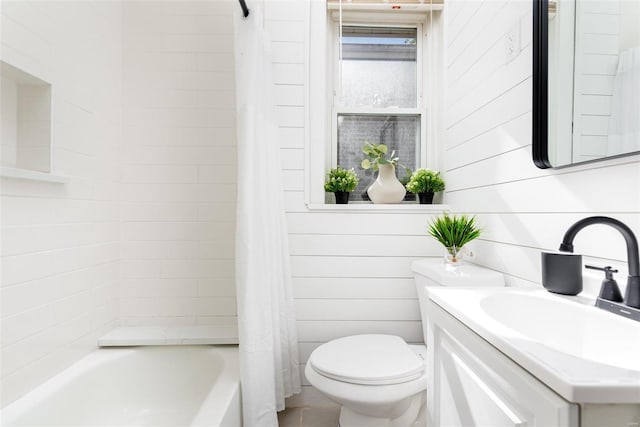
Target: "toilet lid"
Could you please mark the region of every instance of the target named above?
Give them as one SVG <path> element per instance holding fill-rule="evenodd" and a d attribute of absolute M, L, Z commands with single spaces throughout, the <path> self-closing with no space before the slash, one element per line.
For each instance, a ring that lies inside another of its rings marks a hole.
<path fill-rule="evenodd" d="M 406 343 L 401 337 L 389 335 L 356 335 L 333 340 L 318 347 L 311 355 L 309 359 L 312 368 L 321 375 L 340 381 L 356 384 L 375 385 L 383 385 L 403 383 L 420 377 L 424 370 L 424 361 Z"/>

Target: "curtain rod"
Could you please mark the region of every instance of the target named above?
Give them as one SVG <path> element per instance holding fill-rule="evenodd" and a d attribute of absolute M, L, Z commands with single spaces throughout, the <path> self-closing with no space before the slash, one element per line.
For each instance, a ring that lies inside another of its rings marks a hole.
<path fill-rule="evenodd" d="M 243 15 L 245 18 L 249 16 L 249 8 L 248 8 L 245 0 L 239 0 L 239 2 L 243 12 Z"/>

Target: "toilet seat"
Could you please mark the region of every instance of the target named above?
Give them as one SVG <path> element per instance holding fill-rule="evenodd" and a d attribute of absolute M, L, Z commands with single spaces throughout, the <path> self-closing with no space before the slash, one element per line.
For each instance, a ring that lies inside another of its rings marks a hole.
<path fill-rule="evenodd" d="M 388 385 L 405 383 L 420 378 L 424 373 L 424 360 L 413 351 L 401 337 L 390 335 L 355 335 L 334 340 L 320 346 L 313 352 L 308 361 L 313 370 L 322 376 L 346 383 L 365 385 Z"/>

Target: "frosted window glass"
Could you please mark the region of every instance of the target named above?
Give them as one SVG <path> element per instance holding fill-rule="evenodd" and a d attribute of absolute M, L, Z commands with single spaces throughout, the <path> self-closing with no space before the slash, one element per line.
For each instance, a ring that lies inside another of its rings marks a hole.
<path fill-rule="evenodd" d="M 416 63 L 417 53 L 416 45 L 417 29 L 411 28 L 343 27 L 342 46 L 342 105 L 349 107 L 365 106 L 413 108 L 417 106 L 417 67 Z"/>
<path fill-rule="evenodd" d="M 420 128 L 419 130 L 420 116 L 358 115 L 354 114 L 338 114 L 338 149 L 337 164 L 345 168 L 353 168 L 360 179 L 359 185 L 351 195 L 350 200 L 358 201 L 367 200 L 366 196 L 363 197 L 367 189 L 375 179 L 377 173 L 370 170 L 365 170 L 360 167 L 361 162 L 365 155 L 361 152 L 363 145 L 367 142 L 378 144 L 382 143 L 388 146 L 390 152 L 395 149 L 400 163 L 414 170 L 418 167 L 420 157 L 419 148 Z M 396 173 L 401 182 L 405 182 L 407 177 L 403 168 L 398 166 Z M 409 199 L 414 200 L 415 196 L 408 194 Z"/>

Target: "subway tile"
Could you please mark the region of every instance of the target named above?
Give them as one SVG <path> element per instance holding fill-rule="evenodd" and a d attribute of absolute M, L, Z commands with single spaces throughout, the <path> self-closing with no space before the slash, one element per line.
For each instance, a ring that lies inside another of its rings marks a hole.
<path fill-rule="evenodd" d="M 125 152 L 126 160 L 124 164 L 147 165 L 231 165 L 235 164 L 237 155 L 237 150 L 235 146 L 213 147 L 189 146 L 184 147 L 164 146 L 141 146 L 136 145 L 125 148 Z"/>
<path fill-rule="evenodd" d="M 161 277 L 172 278 L 196 278 L 213 277 L 217 278 L 224 277 L 233 277 L 235 273 L 235 265 L 233 260 L 170 260 L 162 262 L 161 270 Z"/>
<path fill-rule="evenodd" d="M 205 183 L 211 183 L 220 184 L 225 183 L 230 184 L 234 184 L 238 181 L 237 172 L 237 165 L 233 164 L 229 164 L 225 165 L 198 165 L 198 182 Z"/>
<path fill-rule="evenodd" d="M 194 222 L 176 221 L 174 222 L 132 222 L 124 223 L 122 233 L 124 240 L 133 241 L 199 241 L 214 240 L 232 238 L 236 232 L 232 222 Z"/>
<path fill-rule="evenodd" d="M 90 313 L 93 307 L 92 300 L 92 295 L 90 291 L 85 291 L 54 302 L 51 304 L 53 316 L 52 321 L 53 325 L 61 323 L 67 322 L 81 315 Z"/>
<path fill-rule="evenodd" d="M 196 280 L 198 281 L 197 290 L 197 294 L 200 296 L 205 296 L 209 297 L 220 296 L 227 297 L 236 295 L 235 282 L 233 278 L 201 278 Z"/>
<path fill-rule="evenodd" d="M 235 111 L 230 108 L 222 109 L 182 108 L 128 108 L 125 112 L 125 117 L 124 121 L 125 125 L 136 125 L 151 126 L 156 123 L 162 123 L 167 126 L 184 127 L 225 127 L 234 122 L 235 118 Z"/>
<path fill-rule="evenodd" d="M 213 53 L 196 53 L 196 68 L 200 71 L 225 71 L 230 72 L 235 69 L 235 61 L 234 54 L 230 53 L 224 53 L 217 52 Z"/>
<path fill-rule="evenodd" d="M 125 187 L 123 191 L 123 200 L 130 202 L 212 202 L 231 202 L 236 200 L 236 184 L 217 184 L 215 191 L 211 189 L 209 184 L 175 184 L 131 184 Z"/>
<path fill-rule="evenodd" d="M 236 134 L 235 126 L 231 126 L 222 128 L 202 127 L 170 127 L 159 124 L 155 126 L 125 126 L 125 132 L 123 137 L 125 145 L 129 147 L 136 145 L 155 147 L 182 147 L 188 149 L 195 147 L 212 147 L 235 146 Z M 128 155 L 124 158 L 128 159 Z"/>
<path fill-rule="evenodd" d="M 232 35 L 224 34 L 151 34 L 146 33 L 142 34 L 129 33 L 127 37 L 126 51 L 131 52 L 223 52 L 233 52 L 234 43 Z"/>
<path fill-rule="evenodd" d="M 198 181 L 198 167 L 189 165 L 123 165 L 122 170 L 122 183 L 193 183 Z"/>
<path fill-rule="evenodd" d="M 42 331 L 48 327 L 53 323 L 52 307 L 48 305 L 45 305 L 11 316 L 2 319 L 1 335 L 1 342 L 2 348 Z"/>
<path fill-rule="evenodd" d="M 159 221 L 194 221 L 201 220 L 198 214 L 201 204 L 197 202 L 193 202 L 187 203 L 183 202 L 179 203 L 163 202 L 154 203 L 154 202 L 145 203 L 141 202 L 129 202 L 122 204 L 122 220 L 125 222 L 135 222 L 146 221 L 150 222 Z"/>

